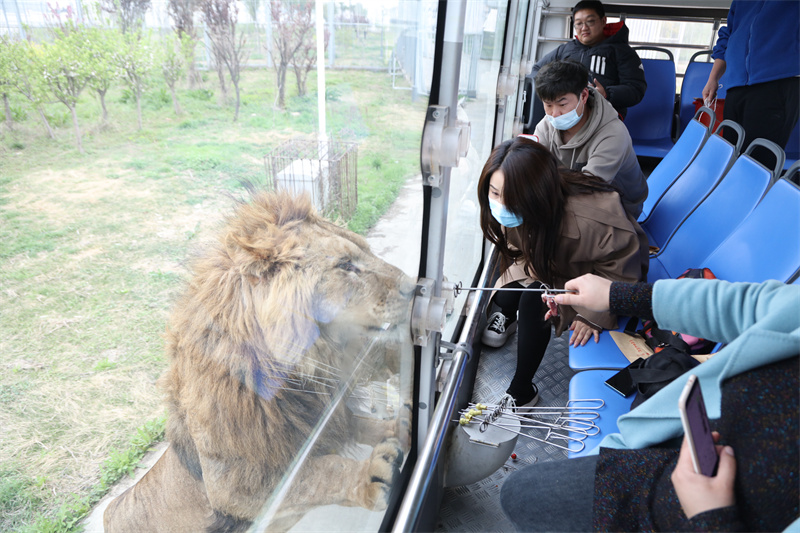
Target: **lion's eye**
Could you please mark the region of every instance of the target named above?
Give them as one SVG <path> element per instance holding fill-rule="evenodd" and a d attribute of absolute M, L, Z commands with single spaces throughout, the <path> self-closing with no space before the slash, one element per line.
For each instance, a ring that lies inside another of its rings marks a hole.
<path fill-rule="evenodd" d="M 352 272 L 358 274 L 362 271 L 351 262 L 347 260 L 341 260 L 337 266 L 339 268 L 348 272 Z"/>

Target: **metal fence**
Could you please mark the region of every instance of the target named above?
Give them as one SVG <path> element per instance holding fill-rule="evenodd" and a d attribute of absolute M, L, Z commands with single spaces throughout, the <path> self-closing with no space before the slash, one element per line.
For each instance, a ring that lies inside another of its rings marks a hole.
<path fill-rule="evenodd" d="M 324 217 L 349 221 L 357 206 L 357 143 L 334 140 L 326 141 L 295 139 L 286 142 L 273 150 L 264 159 L 268 187 L 274 189 L 283 189 L 295 194 L 307 193 L 311 198 L 314 206 Z"/>

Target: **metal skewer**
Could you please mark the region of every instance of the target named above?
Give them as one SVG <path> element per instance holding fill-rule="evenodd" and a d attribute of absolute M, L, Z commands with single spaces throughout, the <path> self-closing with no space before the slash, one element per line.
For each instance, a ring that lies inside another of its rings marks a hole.
<path fill-rule="evenodd" d="M 534 288 L 507 288 L 503 287 L 497 288 L 475 287 L 463 287 L 461 281 L 454 286 L 455 297 L 462 291 L 495 291 L 518 292 L 528 291 L 531 292 L 539 292 L 549 294 L 563 293 L 578 294 L 578 291 L 573 289 Z"/>

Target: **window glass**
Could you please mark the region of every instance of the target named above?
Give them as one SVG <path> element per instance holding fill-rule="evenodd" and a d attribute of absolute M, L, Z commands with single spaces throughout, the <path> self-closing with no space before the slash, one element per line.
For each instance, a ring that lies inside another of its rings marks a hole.
<path fill-rule="evenodd" d="M 692 56 L 699 51 L 710 49 L 716 41 L 713 22 L 693 22 L 674 20 L 627 18 L 626 23 L 630 30 L 630 41 L 634 47 L 641 43 L 648 43 L 652 46 L 669 49 L 674 57 L 678 77 L 676 88 L 679 94 L 682 77 Z M 654 51 L 639 51 L 640 57 L 657 59 L 665 58 L 664 54 Z M 709 61 L 709 55 L 697 57 L 696 61 Z"/>
<path fill-rule="evenodd" d="M 478 180 L 483 166 L 491 151 L 497 102 L 497 82 L 500 70 L 507 13 L 504 2 L 477 1 L 467 3 L 467 11 L 460 77 L 458 118 L 471 124 L 469 152 L 451 172 L 450 194 L 444 264 L 444 274 L 451 282 L 461 282 L 465 286 L 470 286 L 480 260 L 482 237 L 479 224 L 479 207 L 476 194 Z M 457 314 L 470 293 L 463 291 L 456 299 L 456 315 L 449 317 L 443 338 L 450 338 L 455 330 Z M 504 130 L 510 133 L 513 123 L 513 103 L 516 97 L 512 95 L 508 100 L 510 111 L 504 121 Z M 521 33 L 515 41 L 514 66 L 511 70 L 518 73 L 522 42 Z M 520 6 L 520 12 L 524 18 L 525 8 Z"/>

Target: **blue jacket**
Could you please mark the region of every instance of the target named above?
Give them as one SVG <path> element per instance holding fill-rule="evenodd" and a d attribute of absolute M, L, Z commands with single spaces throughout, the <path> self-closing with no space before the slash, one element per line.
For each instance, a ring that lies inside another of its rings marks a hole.
<path fill-rule="evenodd" d="M 726 61 L 725 77 L 727 81 L 726 89 L 782 79 L 800 75 L 800 0 L 781 1 L 777 0 L 747 1 L 733 0 L 727 18 L 727 25 L 719 29 L 717 43 L 712 52 L 712 59 L 722 59 Z"/>
<path fill-rule="evenodd" d="M 719 280 L 660 280 L 655 283 L 652 297 L 654 317 L 662 328 L 727 343 L 716 355 L 692 370 L 700 380 L 709 419 L 720 418 L 721 385 L 728 377 L 796 355 L 800 352 L 800 285 L 788 285 L 775 281 L 769 281 L 762 284 L 732 283 Z M 601 447 L 637 449 L 652 446 L 683 434 L 678 408 L 678 400 L 686 379 L 677 379 L 635 409 L 619 418 L 618 423 L 619 433 L 608 435 L 601 443 Z M 708 312 L 709 303 L 713 304 L 714 312 Z M 796 529 L 800 524 L 799 520 L 789 529 Z"/>

